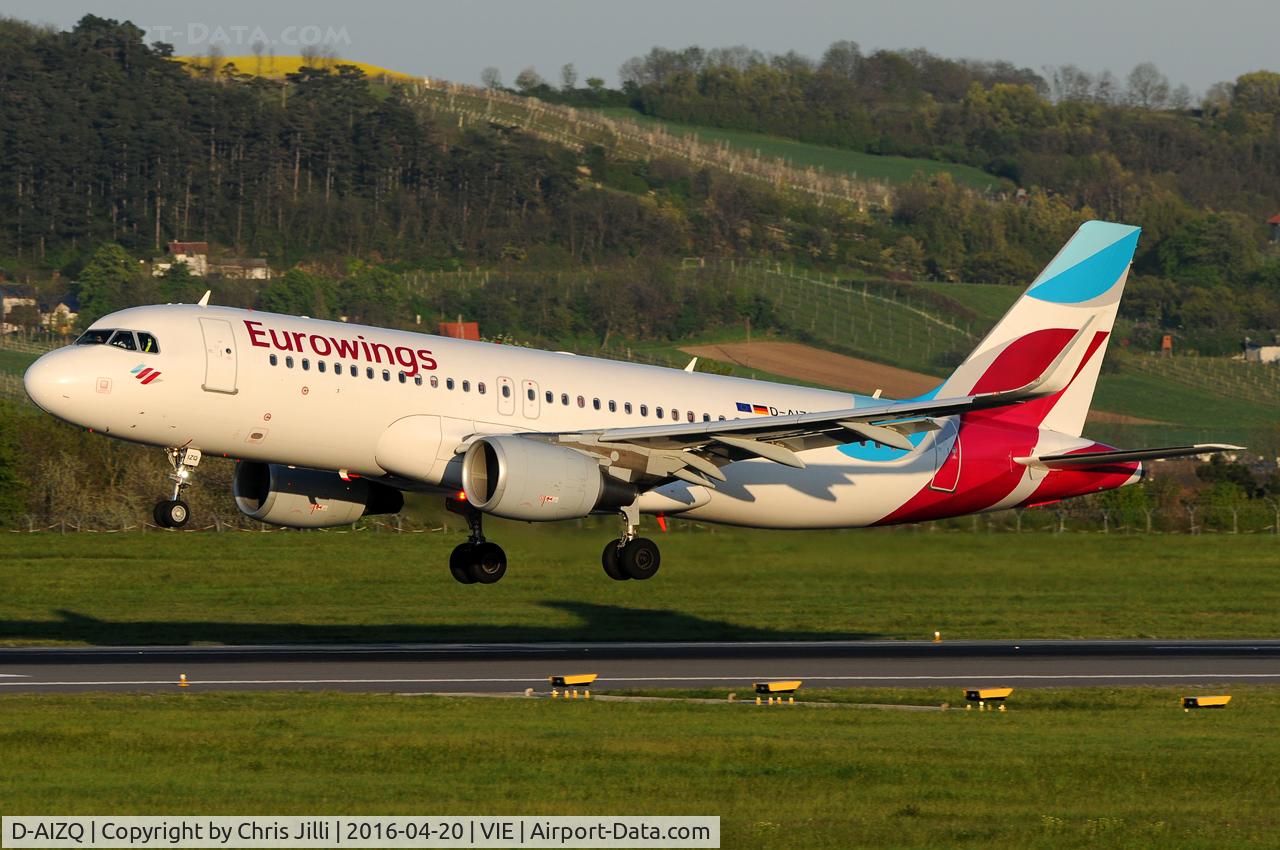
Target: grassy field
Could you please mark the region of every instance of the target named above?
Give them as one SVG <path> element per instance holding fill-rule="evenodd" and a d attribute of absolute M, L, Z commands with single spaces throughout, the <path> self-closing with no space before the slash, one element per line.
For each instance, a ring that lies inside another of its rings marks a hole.
<path fill-rule="evenodd" d="M 615 529 L 612 522 L 579 531 L 492 522 L 486 531 L 506 547 L 511 565 L 506 579 L 494 586 L 458 586 L 445 569 L 448 551 L 461 539 L 460 533 L 254 533 L 6 534 L 0 537 L 0 644 L 199 644 L 203 643 L 441 641 L 928 638 L 936 628 L 949 638 L 1245 637 L 1280 634 L 1280 584 L 1275 580 L 1280 539 L 1270 535 L 1128 536 L 882 531 L 819 533 L 678 530 L 661 537 L 663 570 L 652 582 L 609 582 L 599 566 L 599 551 Z"/>
<path fill-rule="evenodd" d="M 8 769 L 0 773 L 3 813 L 104 814 L 323 814 L 720 815 L 723 847 L 877 848 L 994 847 L 1039 848 L 1274 848 L 1278 828 L 1280 691 L 1238 687 L 1227 710 L 1184 714 L 1174 689 L 1028 691 L 1016 694 L 1007 713 L 866 711 L 850 708 L 774 708 L 724 704 L 583 702 L 318 694 L 5 697 L 0 750 Z M 861 702 L 956 699 L 955 693 L 874 691 L 845 694 Z"/>
<path fill-rule="evenodd" d="M 27 368 L 39 355 L 10 349 L 0 348 L 0 372 L 20 375 L 24 373 Z"/>
<path fill-rule="evenodd" d="M 934 160 L 896 156 L 885 156 L 809 143 L 757 133 L 699 125 L 691 125 L 655 118 L 624 107 L 599 110 L 610 117 L 628 120 L 647 126 L 660 126 L 675 135 L 696 135 L 704 141 L 720 143 L 765 156 L 781 158 L 795 166 L 819 168 L 832 173 L 846 173 L 862 179 L 880 180 L 892 183 L 907 182 L 917 174 L 930 175 L 941 172 L 951 173 L 958 182 L 982 191 L 1002 188 L 1007 181 L 973 167 Z"/>

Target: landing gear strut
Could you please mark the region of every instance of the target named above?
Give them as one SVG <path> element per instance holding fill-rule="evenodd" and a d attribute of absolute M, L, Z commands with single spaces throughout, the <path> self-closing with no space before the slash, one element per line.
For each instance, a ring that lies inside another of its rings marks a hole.
<path fill-rule="evenodd" d="M 507 562 L 504 550 L 495 543 L 485 540 L 482 529 L 482 513 L 465 501 L 449 497 L 446 501 L 446 510 L 462 515 L 467 521 L 469 528 L 468 540 L 454 548 L 450 556 L 449 568 L 454 579 L 463 584 L 492 584 L 500 580 L 506 572 Z"/>
<path fill-rule="evenodd" d="M 656 574 L 660 565 L 660 553 L 656 543 L 649 539 L 638 537 L 635 531 L 639 521 L 639 512 L 634 504 L 621 509 L 624 529 L 621 537 L 609 542 L 602 553 L 602 565 L 605 572 L 611 579 L 622 581 L 630 579 L 645 580 Z"/>
<path fill-rule="evenodd" d="M 188 447 L 167 449 L 167 455 L 173 470 L 168 477 L 174 482 L 171 498 L 157 502 L 153 511 L 153 517 L 157 525 L 164 528 L 182 528 L 189 520 L 189 506 L 181 497 L 184 489 L 190 485 L 190 476 L 201 460 L 201 450 Z"/>

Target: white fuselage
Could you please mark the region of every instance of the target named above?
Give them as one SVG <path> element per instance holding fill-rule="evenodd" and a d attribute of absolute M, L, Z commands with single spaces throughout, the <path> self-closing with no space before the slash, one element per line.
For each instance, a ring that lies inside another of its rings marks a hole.
<path fill-rule="evenodd" d="M 40 358 L 25 378 L 29 393 L 40 406 L 63 419 L 118 438 L 158 446 L 199 448 L 204 454 L 353 473 L 408 489 L 455 489 L 459 486 L 460 448 L 472 436 L 528 431 L 561 432 L 845 409 L 874 401 L 851 394 L 232 308 L 170 305 L 127 309 L 103 318 L 92 327 L 150 333 L 159 351 L 126 350 L 107 344 L 70 346 Z M 916 435 L 912 452 L 856 443 L 804 452 L 805 470 L 756 459 L 724 466 L 727 481 L 713 489 L 676 481 L 642 497 L 641 508 L 742 525 L 800 528 L 860 526 L 877 522 L 929 483 L 954 442 L 955 422 L 947 420 L 940 430 Z M 1030 479 L 988 509 L 1019 503 L 1036 487 Z M 1081 444 L 1077 438 L 1063 438 L 1055 450 Z M 1055 442 L 1054 432 L 1043 432 L 1042 445 Z"/>

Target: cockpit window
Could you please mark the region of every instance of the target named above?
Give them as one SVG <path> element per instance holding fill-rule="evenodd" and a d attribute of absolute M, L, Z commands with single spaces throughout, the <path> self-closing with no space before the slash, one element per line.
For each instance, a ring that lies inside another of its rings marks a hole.
<path fill-rule="evenodd" d="M 87 331 L 78 338 L 76 342 L 77 345 L 92 345 L 105 344 L 114 332 L 112 329 L 92 329 Z"/>
<path fill-rule="evenodd" d="M 158 343 L 152 334 L 145 332 L 138 332 L 137 337 L 140 350 L 146 353 L 159 353 Z"/>
<path fill-rule="evenodd" d="M 119 348 L 131 351 L 137 350 L 137 346 L 133 332 L 126 330 L 117 330 L 110 339 L 108 344 Z"/>

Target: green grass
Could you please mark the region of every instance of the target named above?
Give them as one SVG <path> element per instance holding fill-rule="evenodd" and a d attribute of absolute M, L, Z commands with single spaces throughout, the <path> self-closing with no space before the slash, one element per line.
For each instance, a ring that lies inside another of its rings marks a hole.
<path fill-rule="evenodd" d="M 680 123 L 652 117 L 623 106 L 599 110 L 609 117 L 628 120 L 647 126 L 660 126 L 674 135 L 696 135 L 704 141 L 725 143 L 743 151 L 786 160 L 793 166 L 819 168 L 834 174 L 845 173 L 858 178 L 897 183 L 907 182 L 920 173 L 928 175 L 944 172 L 952 174 L 958 182 L 980 190 L 1003 187 L 1007 181 L 974 167 L 928 159 L 880 155 L 804 142 L 759 133 Z"/>
<path fill-rule="evenodd" d="M 989 325 L 994 325 L 1025 291 L 1025 287 L 997 284 L 918 282 L 913 285 L 946 297 L 975 312 Z"/>
<path fill-rule="evenodd" d="M 0 371 L 18 375 L 23 374 L 29 365 L 35 361 L 39 355 L 8 349 L 0 348 Z"/>
<path fill-rule="evenodd" d="M 1147 536 L 1026 533 L 1021 535 L 899 531 L 799 532 L 682 529 L 661 537 L 663 571 L 652 581 L 618 583 L 605 579 L 598 554 L 615 527 L 612 521 L 577 530 L 491 522 L 485 528 L 509 552 L 509 575 L 495 586 L 459 586 L 449 577 L 445 560 L 461 534 L 297 533 L 3 534 L 0 539 L 0 644 L 160 644 L 305 642 L 599 640 L 928 638 L 936 628 L 949 638 L 1247 637 L 1280 633 L 1280 586 L 1275 575 L 1280 539 L 1270 535 Z"/>
<path fill-rule="evenodd" d="M 1182 713 L 1176 690 L 1136 688 L 1016 692 L 1008 713 L 883 711 L 665 703 L 573 702 L 321 694 L 217 694 L 5 697 L 0 747 L 7 769 L 0 774 L 3 813 L 92 814 L 719 815 L 723 847 L 850 848 L 1010 847 L 1025 848 L 1274 847 L 1277 828 L 1280 690 L 1238 687 L 1226 711 Z M 849 694 L 859 701 L 897 701 L 922 695 L 880 691 Z M 956 701 L 954 692 L 927 694 Z"/>

